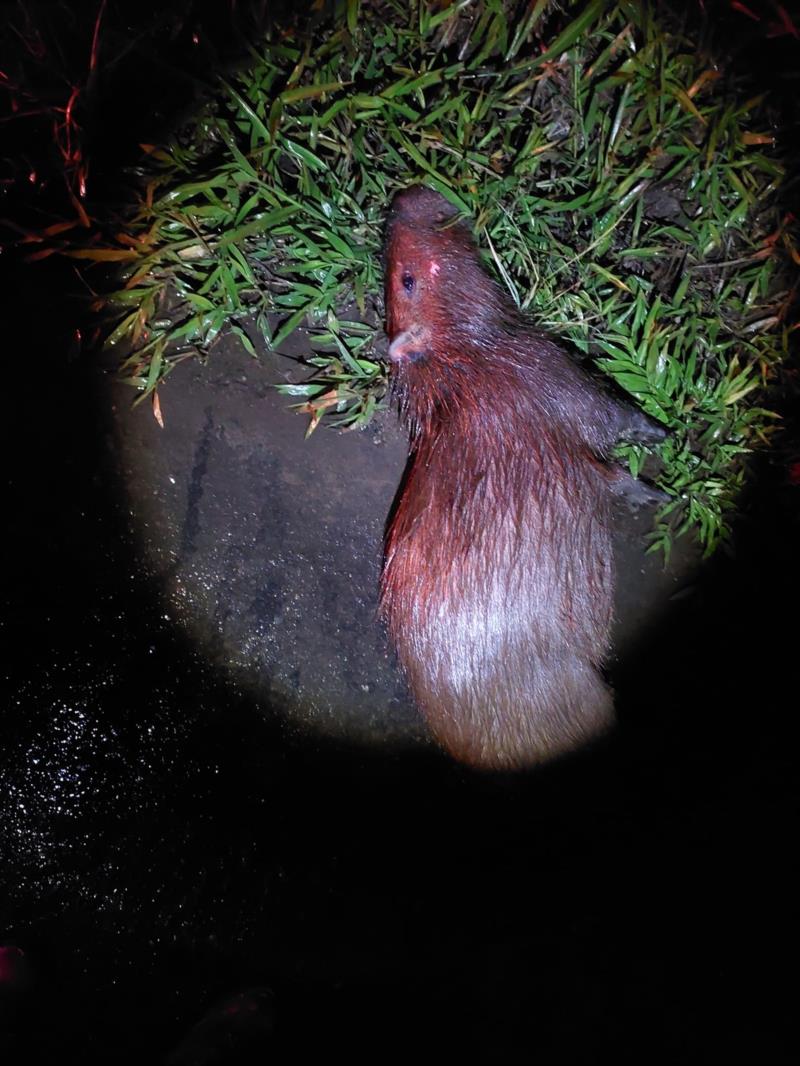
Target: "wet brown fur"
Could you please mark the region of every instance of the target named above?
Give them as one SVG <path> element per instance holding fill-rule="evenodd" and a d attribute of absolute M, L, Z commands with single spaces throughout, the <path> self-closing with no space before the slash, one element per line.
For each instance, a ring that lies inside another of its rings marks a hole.
<path fill-rule="evenodd" d="M 386 243 L 386 304 L 393 386 L 411 438 L 409 465 L 387 530 L 380 607 L 416 701 L 438 742 L 459 760 L 486 768 L 517 768 L 545 761 L 602 733 L 613 720 L 612 695 L 600 672 L 608 650 L 613 591 L 609 482 L 616 476 L 604 463 L 614 441 L 642 429 L 629 410 L 600 389 L 552 340 L 535 330 L 482 268 L 470 230 L 440 194 L 417 185 L 396 195 L 391 208 Z"/>

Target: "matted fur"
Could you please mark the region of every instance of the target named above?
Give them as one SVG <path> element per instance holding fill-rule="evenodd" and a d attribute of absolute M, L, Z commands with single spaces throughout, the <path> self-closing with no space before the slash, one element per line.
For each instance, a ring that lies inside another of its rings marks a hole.
<path fill-rule="evenodd" d="M 386 306 L 393 388 L 410 433 L 410 459 L 387 529 L 380 608 L 416 701 L 438 742 L 457 759 L 486 768 L 516 768 L 541 762 L 575 747 L 606 729 L 613 720 L 612 696 L 599 671 L 608 650 L 613 591 L 613 566 L 609 522 L 609 476 L 603 460 L 625 430 L 631 413 L 604 392 L 553 341 L 534 329 L 481 267 L 469 227 L 454 219 L 454 208 L 439 194 L 418 185 L 396 195 L 391 208 L 386 243 Z"/>

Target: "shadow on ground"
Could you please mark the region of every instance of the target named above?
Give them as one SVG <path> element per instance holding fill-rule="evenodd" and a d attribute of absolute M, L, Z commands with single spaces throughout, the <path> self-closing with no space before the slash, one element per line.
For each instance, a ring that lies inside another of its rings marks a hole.
<path fill-rule="evenodd" d="M 303 424 L 268 387 L 275 368 L 222 352 L 205 368 L 193 367 L 163 391 L 164 432 L 143 407 L 131 413 L 88 363 L 19 378 L 8 417 L 7 665 L 2 739 L 3 933 L 2 1049 L 10 1056 L 94 1063 L 265 1061 L 336 1052 L 388 1061 L 426 1051 L 481 1061 L 790 1062 L 795 998 L 784 977 L 796 896 L 792 841 L 796 810 L 792 628 L 781 621 L 797 596 L 796 502 L 767 462 L 758 469 L 757 492 L 737 531 L 736 550 L 679 587 L 642 556 L 634 533 L 623 566 L 621 615 L 631 619 L 615 673 L 621 726 L 604 745 L 533 774 L 501 779 L 470 774 L 427 746 L 373 621 L 380 530 L 405 454 L 389 420 L 375 432 L 302 440 Z M 33 369 L 68 347 L 67 312 L 37 317 L 42 297 L 20 280 L 12 304 L 29 328 L 24 352 Z"/>

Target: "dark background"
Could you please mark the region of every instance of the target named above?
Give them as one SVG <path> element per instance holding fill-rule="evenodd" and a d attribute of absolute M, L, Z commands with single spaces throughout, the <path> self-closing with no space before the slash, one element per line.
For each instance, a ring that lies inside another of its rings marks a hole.
<path fill-rule="evenodd" d="M 789 367 L 780 384 L 787 431 L 777 449 L 757 458 L 731 548 L 714 559 L 617 674 L 621 728 L 605 746 L 534 774 L 512 778 L 478 777 L 432 752 L 391 755 L 289 735 L 207 664 L 166 618 L 159 591 L 137 554 L 110 450 L 99 363 L 74 343 L 76 326 L 87 332 L 82 285 L 62 261 L 25 265 L 23 249 L 10 247 L 0 259 L 4 314 L 5 549 L 0 892 L 0 1048 L 11 1062 L 43 1055 L 65 1062 L 160 1062 L 184 1041 L 172 1062 L 261 1062 L 331 1052 L 380 1061 L 427 1053 L 481 1061 L 796 1062 L 796 956 L 798 488 L 790 476 L 797 454 L 795 375 Z M 196 98 L 212 62 L 233 62 L 238 51 L 229 6 L 109 4 L 103 45 L 110 57 L 82 115 L 97 195 L 107 195 L 140 140 L 156 140 Z M 4 216 L 31 226 L 64 197 L 53 159 L 22 196 L 23 169 L 41 155 L 52 125 L 46 117 L 25 127 L 4 122 Z M 782 122 L 793 122 L 797 39 L 759 35 L 722 6 L 715 26 L 736 61 L 783 103 Z M 61 36 L 67 70 L 92 18 L 59 31 L 40 8 L 3 5 L 3 17 L 17 24 L 24 9 L 40 20 L 45 48 Z"/>

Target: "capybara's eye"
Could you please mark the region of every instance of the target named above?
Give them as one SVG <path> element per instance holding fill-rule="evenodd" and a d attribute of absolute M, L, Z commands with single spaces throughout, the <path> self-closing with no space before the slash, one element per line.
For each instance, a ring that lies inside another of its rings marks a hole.
<path fill-rule="evenodd" d="M 402 283 L 405 290 L 409 293 L 413 292 L 415 285 L 415 279 L 410 273 L 404 272 L 402 276 Z"/>

